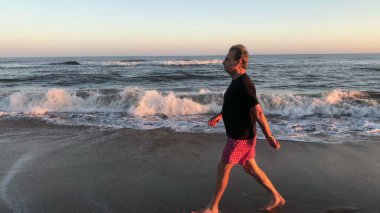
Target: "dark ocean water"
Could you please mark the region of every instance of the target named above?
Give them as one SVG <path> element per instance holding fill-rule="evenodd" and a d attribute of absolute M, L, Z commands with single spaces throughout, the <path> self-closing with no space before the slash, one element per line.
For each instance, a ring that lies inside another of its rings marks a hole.
<path fill-rule="evenodd" d="M 223 95 L 231 80 L 221 65 L 224 56 L 178 56 L 176 57 L 81 57 L 59 58 L 0 58 L 0 119 L 12 119 L 35 118 L 62 125 L 86 125 L 116 128 L 127 128 L 146 129 L 168 127 L 178 131 L 205 132 L 224 132 L 223 121 L 215 128 L 207 127 L 207 120 L 215 114 L 220 112 L 223 101 Z M 256 87 L 259 100 L 269 121 L 272 131 L 277 138 L 311 142 L 325 142 L 336 143 L 345 142 L 380 141 L 380 54 L 345 55 L 285 55 L 251 56 L 248 72 Z M 64 64 L 69 61 L 76 61 L 80 65 Z M 259 138 L 264 137 L 259 130 Z"/>

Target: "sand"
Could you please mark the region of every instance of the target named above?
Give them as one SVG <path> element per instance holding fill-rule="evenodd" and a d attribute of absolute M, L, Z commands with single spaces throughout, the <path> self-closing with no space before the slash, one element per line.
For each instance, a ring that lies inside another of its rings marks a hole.
<path fill-rule="evenodd" d="M 226 140 L 225 134 L 178 133 L 168 129 L 148 130 L 144 131 L 129 129 L 102 129 L 95 127 L 76 127 L 52 125 L 33 120 L 11 121 L 2 120 L 0 124 L 0 212 L 139 212 L 186 212 L 203 207 L 208 201 L 214 189 L 216 174 L 216 167 Z M 334 144 L 323 144 L 288 141 L 281 141 L 282 146 L 280 150 L 274 150 L 267 145 L 265 141 L 258 140 L 256 158 L 259 165 L 264 170 L 287 201 L 286 205 L 280 212 L 380 212 L 380 141 Z M 244 172 L 241 166 L 235 166 L 232 171 L 229 184 L 221 202 L 220 209 L 225 213 L 235 213 L 256 212 L 269 201 L 270 195 L 255 180 Z"/>

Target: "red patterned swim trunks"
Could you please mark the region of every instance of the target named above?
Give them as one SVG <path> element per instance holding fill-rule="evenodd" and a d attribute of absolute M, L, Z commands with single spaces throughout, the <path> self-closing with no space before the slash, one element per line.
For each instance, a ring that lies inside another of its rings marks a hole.
<path fill-rule="evenodd" d="M 239 164 L 244 165 L 246 161 L 250 159 L 255 157 L 255 155 L 256 137 L 252 139 L 244 140 L 236 139 L 229 137 L 228 136 L 227 141 L 225 147 L 222 154 L 222 160 L 226 163 L 235 164 Z"/>

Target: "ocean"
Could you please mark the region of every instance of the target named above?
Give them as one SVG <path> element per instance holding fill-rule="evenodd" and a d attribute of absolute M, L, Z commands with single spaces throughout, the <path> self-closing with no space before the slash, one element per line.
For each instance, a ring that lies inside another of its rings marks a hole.
<path fill-rule="evenodd" d="M 126 56 L 124 57 L 78 57 L 0 58 L 0 120 L 19 120 L 36 119 L 58 125 L 82 125 L 106 128 L 125 128 L 142 129 L 169 128 L 179 132 L 194 132 L 225 133 L 223 120 L 215 127 L 207 127 L 207 121 L 214 115 L 221 111 L 224 93 L 232 80 L 223 69 L 222 62 L 225 56 L 184 56 L 136 57 Z M 380 141 L 380 54 L 324 54 L 319 55 L 251 55 L 247 72 L 255 84 L 259 101 L 267 118 L 273 134 L 280 140 L 289 140 L 306 142 L 329 143 Z M 264 137 L 258 126 L 258 139 Z"/>

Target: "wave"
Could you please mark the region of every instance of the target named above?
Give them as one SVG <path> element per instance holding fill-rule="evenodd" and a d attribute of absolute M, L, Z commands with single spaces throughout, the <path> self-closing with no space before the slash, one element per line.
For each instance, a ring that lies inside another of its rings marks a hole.
<path fill-rule="evenodd" d="M 156 73 L 145 76 L 133 76 L 129 77 L 130 80 L 134 82 L 160 82 L 165 81 L 163 82 L 174 81 L 184 81 L 188 82 L 192 80 L 202 80 L 209 81 L 210 79 L 217 80 L 225 80 L 226 78 L 225 76 L 219 75 L 213 75 L 197 74 L 182 72 L 183 73 L 177 72 L 179 73 L 168 73 L 162 74 Z"/>
<path fill-rule="evenodd" d="M 301 117 L 310 115 L 327 116 L 341 116 L 364 117 L 369 117 L 373 116 L 380 117 L 380 106 L 378 101 L 371 99 L 368 93 L 361 91 L 347 91 L 336 89 L 331 91 L 323 93 L 320 97 L 313 97 L 302 95 L 289 94 L 281 95 L 263 95 L 259 98 L 269 113 L 289 117 Z"/>
<path fill-rule="evenodd" d="M 121 72 L 107 72 L 109 73 L 96 74 L 92 74 L 70 73 L 69 75 L 64 73 L 50 74 L 35 75 L 26 77 L 8 78 L 0 78 L 0 83 L 8 84 L 13 83 L 24 83 L 29 85 L 38 84 L 58 87 L 63 86 L 70 86 L 84 84 L 88 83 L 92 84 L 96 83 L 97 84 L 111 82 L 123 84 L 127 81 L 130 82 L 137 82 L 140 84 L 148 84 L 160 82 L 170 82 L 168 81 L 177 82 L 182 81 L 187 82 L 190 80 L 197 80 L 195 81 L 203 80 L 208 81 L 211 77 L 213 80 L 218 79 L 224 80 L 226 77 L 219 75 L 214 76 L 212 75 L 199 75 L 187 73 L 178 73 L 169 75 L 165 74 L 160 75 L 158 74 L 153 74 L 145 76 L 129 76 L 127 77 L 123 76 Z"/>
<path fill-rule="evenodd" d="M 176 115 L 184 115 L 201 114 L 206 113 L 212 111 L 213 108 L 217 108 L 217 106 L 212 104 L 207 105 L 203 105 L 192 100 L 188 98 L 179 98 L 172 92 L 168 92 L 170 93 L 165 96 L 154 90 L 150 91 L 146 91 L 139 101 L 137 107 L 133 106 L 130 110 L 133 114 L 139 116 L 154 115 L 158 113 L 171 116 Z"/>
<path fill-rule="evenodd" d="M 352 70 L 357 70 L 357 69 L 369 71 L 380 71 L 380 67 L 373 67 L 363 66 L 359 66 L 357 67 L 353 67 Z"/>
<path fill-rule="evenodd" d="M 64 61 L 66 62 L 51 63 L 48 65 L 82 65 L 77 61 Z"/>
<path fill-rule="evenodd" d="M 48 84 L 52 84 L 60 86 L 70 86 L 78 84 L 89 83 L 103 83 L 111 81 L 115 82 L 120 81 L 122 76 L 118 73 L 113 72 L 107 73 L 98 74 L 78 73 L 72 73 L 68 74 L 63 72 L 61 73 L 55 73 L 49 74 L 46 70 L 44 73 L 37 75 L 33 75 L 25 77 L 11 78 L 0 78 L 0 83 L 13 83 L 24 82 L 29 84 L 38 83 Z"/>
<path fill-rule="evenodd" d="M 108 61 L 85 61 L 81 63 L 83 64 L 88 65 L 92 65 L 113 66 L 134 66 L 141 65 L 172 66 L 179 66 L 204 65 L 221 64 L 223 60 L 216 59 L 213 59 L 209 60 L 169 60 L 159 61 L 139 60 L 128 60 Z"/>
<path fill-rule="evenodd" d="M 42 68 L 42 66 L 41 65 L 31 64 L 25 64 L 27 63 L 23 64 L 19 63 L 13 64 L 11 63 L 7 64 L 9 63 L 5 63 L 0 65 L 0 69 L 23 69 L 38 68 Z"/>
<path fill-rule="evenodd" d="M 22 61 L 13 60 L 9 60 L 7 61 L 0 61 L 0 64 L 7 63 L 17 63 Z"/>
<path fill-rule="evenodd" d="M 0 78 L 0 83 L 12 83 L 16 82 L 25 81 L 24 79 L 20 79 L 6 78 Z"/>
<path fill-rule="evenodd" d="M 178 66 L 195 65 L 201 65 L 218 64 L 222 64 L 222 60 L 217 59 L 214 59 L 210 60 L 185 60 L 161 61 L 154 61 L 153 64 L 161 65 L 166 66 Z"/>
<path fill-rule="evenodd" d="M 200 114 L 215 111 L 218 107 L 215 103 L 203 104 L 186 97 L 178 97 L 175 93 L 171 92 L 165 94 L 155 90 L 147 90 L 137 87 L 127 87 L 121 92 L 114 94 L 103 94 L 98 91 L 77 92 L 54 88 L 47 91 L 31 92 L 27 91 L 12 93 L 9 98 L 9 110 L 28 114 L 37 115 L 45 114 L 48 112 L 127 112 L 136 116 L 142 116 L 160 114 L 171 116 L 178 115 L 183 115 Z"/>
<path fill-rule="evenodd" d="M 121 60 L 118 62 L 144 62 L 149 60 L 141 59 L 127 59 L 125 60 Z"/>
<path fill-rule="evenodd" d="M 366 129 L 368 129 L 367 132 L 370 133 L 380 134 L 380 123 L 370 122 L 366 121 L 363 126 Z"/>
<path fill-rule="evenodd" d="M 19 118 L 30 117 L 61 125 L 83 125 L 118 128 L 133 128 L 140 129 L 171 128 L 177 131 L 224 132 L 223 122 L 215 128 L 207 128 L 207 121 L 212 115 L 221 112 L 223 101 L 223 92 L 202 88 L 198 90 L 177 92 L 171 91 L 160 91 L 152 89 L 146 89 L 139 87 L 127 87 L 122 89 L 88 90 L 73 90 L 54 88 L 46 90 L 28 90 L 16 92 L 2 93 L 4 97 L 0 99 L 0 119 Z M 334 142 L 345 141 L 351 137 L 364 136 L 375 136 L 380 135 L 380 127 L 378 123 L 380 116 L 380 105 L 378 101 L 372 98 L 368 92 L 358 91 L 348 91 L 338 89 L 318 94 L 309 95 L 301 94 L 262 94 L 258 96 L 260 102 L 268 119 L 272 123 L 271 127 L 274 134 L 281 135 L 285 138 L 294 140 Z"/>
<path fill-rule="evenodd" d="M 178 92 L 168 91 L 162 92 L 155 90 L 147 90 L 140 87 L 127 87 L 122 90 L 112 90 L 108 91 L 96 90 L 84 90 L 78 91 L 53 88 L 43 91 L 22 91 L 13 93 L 8 96 L 8 102 L 3 100 L 0 104 L 0 110 L 5 111 L 20 112 L 30 114 L 44 114 L 48 112 L 126 112 L 135 116 L 142 116 L 160 114 L 171 116 L 182 115 L 191 115 L 215 112 L 219 112 L 223 103 L 223 92 L 219 91 L 211 91 L 206 88 L 201 88 L 197 91 L 189 92 Z M 306 116 L 315 116 L 319 117 L 330 116 L 341 116 L 358 118 L 365 117 L 376 117 L 380 118 L 380 104 L 376 99 L 372 99 L 368 93 L 360 91 L 345 91 L 337 89 L 319 95 L 315 97 L 309 95 L 295 94 L 262 94 L 258 96 L 259 100 L 267 115 L 279 115 L 283 117 L 300 118 Z"/>
<path fill-rule="evenodd" d="M 85 61 L 81 63 L 84 65 L 102 66 L 135 66 L 139 65 L 143 63 L 142 61 L 126 61 L 122 60 L 124 61 Z"/>

